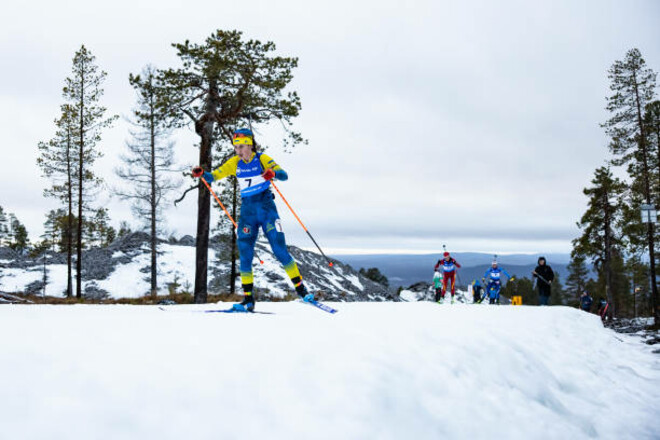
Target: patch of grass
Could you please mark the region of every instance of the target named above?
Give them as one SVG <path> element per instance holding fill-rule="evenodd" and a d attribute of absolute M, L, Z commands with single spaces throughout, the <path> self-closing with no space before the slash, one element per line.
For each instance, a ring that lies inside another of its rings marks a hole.
<path fill-rule="evenodd" d="M 117 304 L 140 305 L 156 305 L 163 301 L 173 301 L 177 304 L 194 304 L 194 295 L 188 292 L 180 292 L 154 297 L 147 295 L 138 298 L 98 299 L 91 299 L 71 297 L 59 297 L 35 295 L 27 295 L 18 293 L 12 294 L 32 303 L 14 303 L 17 304 L 41 304 L 62 305 L 85 304 Z M 207 298 L 207 303 L 226 302 L 239 302 L 243 300 L 243 294 L 219 293 L 214 294 L 209 294 Z M 297 299 L 298 295 L 294 292 L 290 292 L 284 298 L 262 296 L 257 291 L 256 298 L 257 301 L 265 301 L 266 299 L 271 302 L 285 302 Z M 320 299 L 323 297 L 323 293 L 317 294 Z"/>

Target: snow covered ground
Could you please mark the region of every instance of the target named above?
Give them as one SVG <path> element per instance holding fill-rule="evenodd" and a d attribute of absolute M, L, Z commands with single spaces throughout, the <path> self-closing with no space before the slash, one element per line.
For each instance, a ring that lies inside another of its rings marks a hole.
<path fill-rule="evenodd" d="M 557 439 L 660 439 L 660 356 L 633 336 L 620 335 L 603 328 L 596 316 L 563 307 L 485 307 L 414 302 L 410 303 L 335 303 L 340 312 L 334 316 L 300 303 L 258 303 L 259 310 L 273 311 L 275 315 L 211 314 L 195 312 L 216 305 L 176 306 L 165 312 L 153 306 L 85 305 L 68 306 L 0 305 L 0 391 L 0 437 L 10 439 Z"/>

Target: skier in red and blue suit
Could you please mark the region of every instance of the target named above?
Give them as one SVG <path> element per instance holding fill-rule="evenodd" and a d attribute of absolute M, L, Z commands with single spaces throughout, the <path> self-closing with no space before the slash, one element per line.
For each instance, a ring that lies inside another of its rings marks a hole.
<path fill-rule="evenodd" d="M 450 287 L 452 302 L 455 294 L 455 281 L 456 269 L 462 267 L 455 259 L 451 257 L 449 252 L 444 252 L 443 259 L 439 260 L 435 266 L 434 270 L 437 271 L 441 266 L 443 277 L 442 281 L 443 283 L 443 289 L 441 295 L 443 301 L 447 290 L 447 284 L 450 283 Z"/>

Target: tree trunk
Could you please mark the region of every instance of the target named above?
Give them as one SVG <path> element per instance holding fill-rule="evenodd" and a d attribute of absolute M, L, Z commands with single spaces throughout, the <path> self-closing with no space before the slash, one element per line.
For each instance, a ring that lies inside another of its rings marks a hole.
<path fill-rule="evenodd" d="M 210 194 L 206 187 L 200 183 L 198 193 L 198 211 L 196 245 L 196 265 L 194 299 L 194 303 L 207 303 L 207 283 L 208 261 L 209 228 L 210 220 Z M 199 165 L 205 170 L 211 170 L 211 141 L 213 122 L 207 122 L 208 127 L 204 127 L 200 147 Z"/>
<path fill-rule="evenodd" d="M 643 164 L 643 174 L 646 203 L 651 205 L 650 176 L 650 171 L 648 163 L 648 153 L 646 145 L 645 133 L 641 107 L 641 101 L 639 95 L 638 85 L 636 77 L 633 72 L 637 117 L 637 121 L 639 129 L 639 138 L 638 143 L 642 154 Z M 658 290 L 657 285 L 655 263 L 654 240 L 653 224 L 649 222 L 647 225 L 647 238 L 649 250 L 651 287 L 652 291 L 652 303 L 655 326 L 660 326 L 660 310 L 658 306 Z"/>
<path fill-rule="evenodd" d="M 80 139 L 78 161 L 78 173 L 79 171 L 78 181 L 79 185 L 78 190 L 78 217 L 77 222 L 78 226 L 77 231 L 77 242 L 76 281 L 76 297 L 80 299 L 82 296 L 82 243 L 83 217 L 82 213 L 83 209 L 83 190 L 84 168 L 83 164 L 84 154 L 84 76 L 81 80 L 81 88 L 79 132 Z"/>
<path fill-rule="evenodd" d="M 616 312 L 617 306 L 615 299 L 615 295 L 612 289 L 612 281 L 611 258 L 612 254 L 611 247 L 610 211 L 609 196 L 607 190 L 603 193 L 604 203 L 604 212 L 605 254 L 604 268 L 605 272 L 606 290 L 606 298 L 611 305 L 610 310 L 613 306 Z"/>
<path fill-rule="evenodd" d="M 151 182 L 151 249 L 151 298 L 157 298 L 157 242 L 156 219 L 156 180 L 155 157 L 156 153 L 155 148 L 155 133 L 153 107 L 151 105 L 150 124 L 151 154 L 150 160 Z"/>
<path fill-rule="evenodd" d="M 235 283 L 237 275 L 236 267 L 237 247 L 237 238 L 236 234 L 237 232 L 235 228 L 232 228 L 231 253 L 231 262 L 230 285 L 230 293 L 235 295 Z M 232 217 L 236 220 L 237 206 L 237 179 L 233 179 L 232 192 Z"/>
<path fill-rule="evenodd" d="M 72 277 L 72 234 L 73 220 L 72 216 L 73 212 L 72 197 L 73 197 L 71 167 L 71 159 L 70 155 L 71 151 L 71 141 L 70 137 L 67 141 L 67 166 L 68 198 L 68 207 L 67 228 L 66 235 L 67 257 L 67 287 L 66 296 L 70 298 L 73 294 Z"/>

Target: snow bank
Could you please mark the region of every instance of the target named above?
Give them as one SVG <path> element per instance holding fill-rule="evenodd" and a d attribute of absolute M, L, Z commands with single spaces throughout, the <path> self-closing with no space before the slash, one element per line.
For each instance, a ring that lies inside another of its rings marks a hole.
<path fill-rule="evenodd" d="M 634 337 L 616 334 L 603 328 L 596 316 L 561 307 L 487 307 L 417 303 L 336 303 L 339 313 L 330 315 L 300 303 L 258 303 L 258 307 L 276 315 L 237 315 L 196 313 L 211 306 L 176 306 L 166 312 L 150 306 L 34 306 L 0 305 L 0 330 L 3 336 L 0 358 L 0 423 L 3 438 L 47 439 L 219 439 L 267 438 L 272 439 L 456 439 L 659 438 L 660 357 Z"/>

